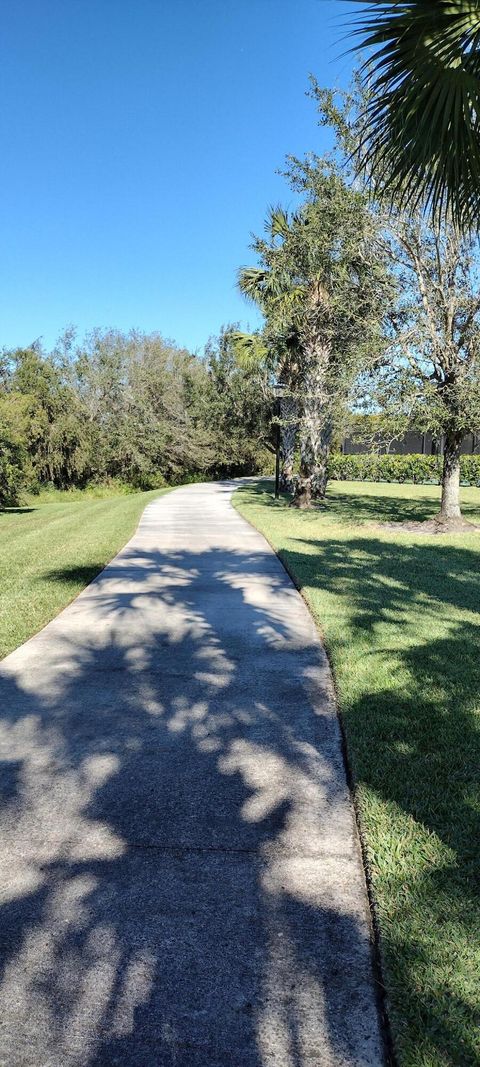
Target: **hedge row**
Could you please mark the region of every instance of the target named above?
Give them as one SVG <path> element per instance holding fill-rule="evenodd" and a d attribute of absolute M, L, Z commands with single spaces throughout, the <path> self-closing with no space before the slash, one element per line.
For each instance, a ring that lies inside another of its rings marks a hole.
<path fill-rule="evenodd" d="M 347 480 L 399 482 L 412 482 L 416 484 L 439 484 L 441 480 L 442 466 L 443 461 L 441 456 L 428 456 L 416 454 L 396 455 L 359 454 L 355 455 L 332 454 L 329 461 L 329 478 L 335 480 Z M 461 460 L 461 479 L 464 484 L 480 486 L 480 455 L 462 455 Z"/>

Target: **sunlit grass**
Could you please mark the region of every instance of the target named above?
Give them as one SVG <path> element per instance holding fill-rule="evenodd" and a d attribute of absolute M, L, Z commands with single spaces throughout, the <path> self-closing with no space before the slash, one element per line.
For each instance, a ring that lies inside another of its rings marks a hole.
<path fill-rule="evenodd" d="M 322 631 L 334 671 L 380 923 L 388 1004 L 397 1055 L 403 1067 L 465 1067 L 480 1063 L 480 911 L 477 891 L 480 883 L 479 819 L 480 815 L 480 534 L 430 536 L 376 527 L 375 522 L 428 519 L 438 508 L 439 487 L 361 483 L 336 483 L 330 486 L 326 507 L 306 514 L 289 508 L 287 500 L 273 501 L 270 484 L 239 489 L 235 497 L 236 506 L 271 542 L 303 592 Z M 463 489 L 464 515 L 480 523 L 480 489 Z"/>
<path fill-rule="evenodd" d="M 142 512 L 147 503 L 165 491 L 156 491 L 96 498 L 91 492 L 61 495 L 56 493 L 29 498 L 26 507 L 0 512 L 0 658 L 15 648 L 49 621 L 91 581 L 132 535 Z"/>

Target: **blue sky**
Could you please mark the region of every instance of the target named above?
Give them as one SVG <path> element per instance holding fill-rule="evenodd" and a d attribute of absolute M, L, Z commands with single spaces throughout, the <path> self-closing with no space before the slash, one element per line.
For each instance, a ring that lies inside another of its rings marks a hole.
<path fill-rule="evenodd" d="M 317 126 L 314 105 L 305 95 L 310 71 L 325 85 L 348 83 L 352 60 L 345 55 L 343 19 L 353 11 L 348 0 L 217 0 L 3 0 L 0 31 L 0 346 L 26 345 L 39 336 L 49 347 L 67 324 L 75 324 L 81 333 L 95 326 L 157 330 L 196 351 L 226 322 L 240 320 L 245 328 L 259 320 L 235 289 L 236 268 L 253 260 L 248 248 L 251 231 L 260 231 L 268 203 L 289 202 L 290 193 L 276 171 L 287 155 L 325 149 L 327 134 Z"/>

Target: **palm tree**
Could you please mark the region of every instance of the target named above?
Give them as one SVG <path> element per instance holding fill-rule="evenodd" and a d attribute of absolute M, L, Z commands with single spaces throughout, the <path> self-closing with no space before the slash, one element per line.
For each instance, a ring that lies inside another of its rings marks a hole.
<path fill-rule="evenodd" d="M 312 374 L 319 379 L 318 340 L 311 338 L 313 315 L 306 312 L 306 304 L 313 306 L 312 293 L 316 291 L 315 277 L 301 277 L 294 260 L 285 253 L 285 242 L 292 237 L 294 228 L 302 225 L 302 217 L 294 214 L 290 216 L 280 206 L 269 210 L 265 224 L 268 241 L 255 241 L 255 247 L 263 262 L 263 266 L 242 268 L 238 275 L 238 285 L 243 294 L 259 307 L 266 319 L 265 334 L 275 355 L 277 377 L 286 387 L 281 402 L 280 444 L 282 488 L 294 490 L 294 505 L 309 507 L 312 497 L 324 494 L 326 481 L 321 444 L 322 432 L 322 391 Z M 297 478 L 293 477 L 295 447 L 298 430 L 300 439 L 300 472 Z"/>
<path fill-rule="evenodd" d="M 280 490 L 293 492 L 295 487 L 294 472 L 295 453 L 298 429 L 298 402 L 295 392 L 295 380 L 298 364 L 299 335 L 290 317 L 292 302 L 293 278 L 279 263 L 272 262 L 269 267 L 244 267 L 238 273 L 238 284 L 242 293 L 259 307 L 267 320 L 261 340 L 255 335 L 236 334 L 235 339 L 239 360 L 243 362 L 263 358 L 268 365 L 271 372 L 284 387 L 279 403 L 280 433 Z M 280 207 L 269 210 L 265 225 L 271 244 L 277 236 L 285 237 L 289 224 L 288 216 Z"/>
<path fill-rule="evenodd" d="M 341 418 L 355 378 L 378 350 L 380 327 L 388 285 L 381 249 L 378 243 L 376 218 L 369 212 L 364 194 L 346 184 L 338 169 L 328 160 L 309 157 L 303 161 L 292 159 L 289 174 L 291 187 L 303 195 L 303 202 L 294 214 L 288 214 L 280 209 L 270 211 L 267 221 L 267 239 L 256 238 L 253 245 L 260 265 L 239 272 L 240 289 L 258 304 L 266 320 L 265 336 L 270 337 L 285 361 L 292 383 L 291 391 L 297 401 L 300 470 L 295 482 L 293 506 L 306 507 L 325 496 L 328 460 L 334 432 Z"/>
<path fill-rule="evenodd" d="M 367 98 L 359 154 L 360 168 L 372 175 L 377 189 L 408 208 L 427 207 L 437 218 L 448 214 L 460 229 L 478 228 L 480 216 L 480 12 L 478 0 L 364 0 L 366 7 L 352 23 L 353 33 L 361 38 L 357 49 L 366 49 L 369 54 L 360 71 Z"/>

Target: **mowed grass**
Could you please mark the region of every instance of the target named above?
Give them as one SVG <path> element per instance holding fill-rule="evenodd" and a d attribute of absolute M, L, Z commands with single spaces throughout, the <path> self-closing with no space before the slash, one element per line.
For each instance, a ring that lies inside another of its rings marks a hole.
<path fill-rule="evenodd" d="M 91 581 L 132 535 L 146 504 L 167 490 L 99 498 L 89 493 L 53 493 L 31 499 L 25 507 L 0 511 L 0 659 L 46 624 Z"/>
<path fill-rule="evenodd" d="M 267 537 L 301 588 L 323 634 L 335 676 L 368 864 L 378 911 L 388 1008 L 396 1053 L 402 1067 L 465 1067 L 480 1064 L 480 845 L 479 834 L 480 810 L 480 534 L 429 536 L 374 528 L 374 522 L 427 519 L 438 510 L 439 487 L 334 482 L 329 488 L 327 505 L 320 511 L 302 514 L 288 507 L 288 500 L 273 501 L 271 484 L 238 489 L 234 499 L 239 511 Z M 480 523 L 480 489 L 462 490 L 465 516 Z"/>

